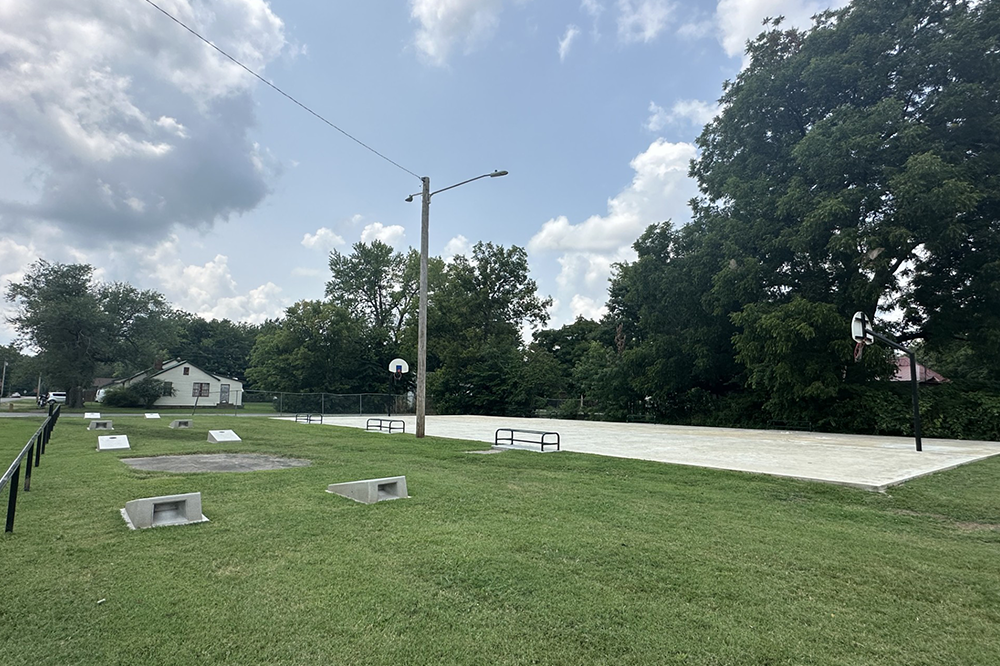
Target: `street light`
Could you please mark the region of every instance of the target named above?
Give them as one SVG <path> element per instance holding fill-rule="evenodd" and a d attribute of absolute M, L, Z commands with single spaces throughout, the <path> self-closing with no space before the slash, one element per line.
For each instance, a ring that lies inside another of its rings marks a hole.
<path fill-rule="evenodd" d="M 429 231 L 429 212 L 431 196 L 486 177 L 494 178 L 509 175 L 506 170 L 484 174 L 432 192 L 430 191 L 430 177 L 422 177 L 423 188 L 421 192 L 409 195 L 405 200 L 411 203 L 419 193 L 422 202 L 419 297 L 418 322 L 418 348 L 416 402 L 416 438 L 423 438 L 425 434 L 426 398 L 427 308 L 428 241 Z"/>

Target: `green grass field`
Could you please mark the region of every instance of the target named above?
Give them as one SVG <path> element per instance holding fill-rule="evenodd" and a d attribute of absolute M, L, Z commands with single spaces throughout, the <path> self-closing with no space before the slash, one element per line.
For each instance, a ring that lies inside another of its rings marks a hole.
<path fill-rule="evenodd" d="M 114 431 L 130 436 L 132 452 L 99 452 L 84 419 L 61 419 L 28 494 L 21 494 L 14 533 L 0 536 L 0 663 L 13 665 L 120 664 L 764 664 L 994 665 L 1000 650 L 1000 460 L 993 459 L 912 482 L 885 494 L 769 477 L 569 453 L 468 455 L 483 444 L 266 420 L 198 416 L 193 430 L 168 430 L 166 420 L 118 419 Z M 171 474 L 134 471 L 118 461 L 121 456 L 223 451 L 272 453 L 310 459 L 310 467 L 238 474 Z M 208 524 L 129 531 L 118 511 L 130 499 L 200 490 Z M 365 506 L 324 492 L 330 482 L 405 474 L 411 498 Z M 37 425 L 0 418 L 0 452 L 17 451 Z M 244 442 L 225 446 L 206 443 L 209 428 L 234 428 Z"/>

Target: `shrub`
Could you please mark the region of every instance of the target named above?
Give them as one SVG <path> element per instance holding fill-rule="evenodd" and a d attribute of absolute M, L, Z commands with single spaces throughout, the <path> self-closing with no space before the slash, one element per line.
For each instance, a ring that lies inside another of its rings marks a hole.
<path fill-rule="evenodd" d="M 110 407 L 128 407 L 151 408 L 157 400 L 165 395 L 174 395 L 174 389 L 165 390 L 166 383 L 160 380 L 150 378 L 146 378 L 127 387 L 116 387 L 108 390 L 105 394 L 103 404 Z"/>

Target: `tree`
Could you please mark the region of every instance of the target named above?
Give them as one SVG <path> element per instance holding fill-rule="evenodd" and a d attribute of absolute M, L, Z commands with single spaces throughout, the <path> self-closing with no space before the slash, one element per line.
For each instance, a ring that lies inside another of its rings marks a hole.
<path fill-rule="evenodd" d="M 125 282 L 96 285 L 96 296 L 107 323 L 107 350 L 100 359 L 113 365 L 116 376 L 126 376 L 150 367 L 158 360 L 166 357 L 168 348 L 175 344 L 179 333 L 179 324 L 173 309 L 162 294 L 153 290 L 140 290 Z"/>
<path fill-rule="evenodd" d="M 166 345 L 172 332 L 168 319 L 169 309 L 161 295 L 153 291 L 140 291 L 124 283 L 101 284 L 94 280 L 92 266 L 84 264 L 53 264 L 40 259 L 29 268 L 22 282 L 9 284 L 6 299 L 17 304 L 16 314 L 8 319 L 18 332 L 17 345 L 38 351 L 39 365 L 49 387 L 67 389 L 69 406 L 82 406 L 82 391 L 90 386 L 100 364 L 112 364 L 125 371 L 143 369 Z"/>
<path fill-rule="evenodd" d="M 596 340 L 601 330 L 601 325 L 597 322 L 580 316 L 573 323 L 564 325 L 558 329 L 544 329 L 533 332 L 533 346 L 537 348 L 538 353 L 545 352 L 552 360 L 554 364 L 547 364 L 549 373 L 557 380 L 549 385 L 551 393 L 546 397 L 579 397 L 582 393 L 582 388 L 573 380 L 573 370 L 578 365 L 589 348 L 591 342 Z"/>
<path fill-rule="evenodd" d="M 419 254 L 412 249 L 406 254 L 396 252 L 388 245 L 377 239 L 368 244 L 361 242 L 352 245 L 352 255 L 344 255 L 335 250 L 330 253 L 329 264 L 332 275 L 326 286 L 326 295 L 336 304 L 353 312 L 367 323 L 368 327 L 385 339 L 388 344 L 397 345 L 404 327 L 414 310 L 419 287 Z"/>
<path fill-rule="evenodd" d="M 186 313 L 176 313 L 176 320 L 179 331 L 177 342 L 168 349 L 168 356 L 187 360 L 211 372 L 238 379 L 245 380 L 247 370 L 250 365 L 250 356 L 261 327 L 253 324 L 233 322 L 227 319 L 207 321 L 200 317 Z"/>
<path fill-rule="evenodd" d="M 385 389 L 386 374 L 363 334 L 363 322 L 345 308 L 330 302 L 314 301 L 300 301 L 287 309 L 284 320 L 266 323 L 253 348 L 247 378 L 256 386 L 269 391 L 351 393 Z"/>
<path fill-rule="evenodd" d="M 702 152 L 691 168 L 704 195 L 695 207 L 696 219 L 723 238 L 728 261 L 714 277 L 713 298 L 742 307 L 764 302 L 780 307 L 796 299 L 832 305 L 838 315 L 827 322 L 847 321 L 853 311 L 901 308 L 906 315 L 898 331 L 902 340 L 922 338 L 932 347 L 962 339 L 995 365 L 1000 359 L 1000 249 L 1000 186 L 994 176 L 1000 163 L 1000 9 L 995 3 L 925 0 L 903 3 L 878 0 L 819 15 L 811 31 L 782 30 L 778 20 L 749 45 L 750 65 L 723 91 L 722 111 L 697 140 Z M 841 352 L 831 349 L 826 359 L 832 368 L 843 363 Z M 753 318 L 749 310 L 733 319 L 745 324 Z M 780 352 L 774 348 L 767 363 L 778 365 Z"/>
<path fill-rule="evenodd" d="M 509 248 L 480 242 L 474 246 L 471 259 L 459 254 L 445 269 L 442 284 L 436 289 L 430 302 L 428 317 L 428 390 L 438 410 L 493 414 L 522 413 L 527 407 L 527 397 L 518 393 L 518 384 L 526 357 L 521 333 L 522 329 L 545 324 L 551 299 L 538 297 L 536 283 L 528 277 L 527 253 L 517 246 Z"/>

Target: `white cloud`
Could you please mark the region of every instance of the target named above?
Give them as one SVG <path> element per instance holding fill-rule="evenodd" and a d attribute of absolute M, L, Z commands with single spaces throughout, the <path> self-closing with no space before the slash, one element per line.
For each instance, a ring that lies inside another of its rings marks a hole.
<path fill-rule="evenodd" d="M 811 16 L 830 8 L 837 8 L 845 6 L 849 0 L 818 1 L 802 0 L 718 0 L 716 18 L 720 32 L 720 42 L 730 58 L 744 55 L 746 41 L 753 39 L 763 31 L 762 21 L 766 18 L 785 17 L 783 27 L 807 28 L 812 25 Z"/>
<path fill-rule="evenodd" d="M 386 226 L 379 222 L 375 222 L 365 226 L 361 233 L 361 241 L 367 243 L 377 239 L 391 246 L 396 247 L 405 236 L 405 228 L 399 225 L 392 225 Z"/>
<path fill-rule="evenodd" d="M 444 248 L 442 257 L 445 262 L 450 262 L 457 255 L 470 256 L 472 251 L 472 246 L 468 239 L 463 235 L 459 235 L 449 240 Z"/>
<path fill-rule="evenodd" d="M 5 297 L 7 289 L 11 283 L 17 283 L 22 280 L 28 267 L 37 257 L 37 250 L 30 242 L 26 245 L 22 245 L 9 238 L 0 238 L 0 344 L 7 344 L 15 338 L 16 332 L 12 325 L 7 322 L 7 317 L 14 316 L 16 308 L 14 304 L 7 301 Z"/>
<path fill-rule="evenodd" d="M 579 316 L 593 320 L 598 320 L 608 313 L 605 300 L 599 300 L 575 293 L 571 300 L 570 309 L 573 319 Z"/>
<path fill-rule="evenodd" d="M 595 215 L 579 224 L 571 224 L 564 215 L 545 222 L 540 231 L 533 236 L 528 245 L 530 250 L 591 251 L 607 251 L 633 242 L 647 225 L 668 219 L 686 220 L 689 214 L 687 202 L 697 194 L 695 184 L 687 175 L 690 160 L 696 156 L 696 147 L 689 143 L 670 143 L 661 138 L 653 142 L 648 149 L 632 160 L 631 165 L 635 172 L 631 185 L 608 202 L 608 214 Z"/>
<path fill-rule="evenodd" d="M 578 27 L 574 25 L 569 25 L 566 30 L 563 36 L 558 43 L 558 50 L 560 61 L 563 62 L 567 56 L 575 39 L 580 33 L 580 31 Z"/>
<path fill-rule="evenodd" d="M 325 227 L 320 227 L 315 234 L 306 233 L 300 243 L 307 248 L 320 250 L 324 252 L 329 252 L 339 246 L 345 244 L 345 240 L 330 229 Z"/>
<path fill-rule="evenodd" d="M 646 129 L 653 132 L 658 132 L 669 124 L 684 122 L 697 126 L 703 126 L 711 121 L 720 110 L 717 103 L 709 103 L 698 100 L 678 100 L 669 111 L 650 101 L 649 110 L 650 114 L 645 125 Z"/>
<path fill-rule="evenodd" d="M 243 293 L 232 275 L 226 255 L 218 254 L 211 260 L 201 265 L 185 263 L 181 258 L 184 253 L 184 246 L 175 234 L 147 252 L 135 248 L 131 255 L 138 263 L 137 272 L 148 274 L 150 280 L 157 282 L 156 288 L 175 306 L 206 319 L 227 319 L 258 324 L 268 318 L 281 317 L 290 300 L 283 296 L 281 288 L 269 281 Z M 129 261 L 125 257 L 115 257 Z"/>
<path fill-rule="evenodd" d="M 712 33 L 715 29 L 716 25 L 714 21 L 710 20 L 697 21 L 689 22 L 682 25 L 677 29 L 676 34 L 682 38 L 694 40 L 699 39 Z"/>
<path fill-rule="evenodd" d="M 698 192 L 695 183 L 688 175 L 689 163 L 696 155 L 696 147 L 689 143 L 671 143 L 659 138 L 631 161 L 634 176 L 630 185 L 609 201 L 606 215 L 594 215 L 579 224 L 572 224 L 565 215 L 547 220 L 527 244 L 531 254 L 558 252 L 559 273 L 556 279 L 556 298 L 560 305 L 553 308 L 551 327 L 571 322 L 578 314 L 592 318 L 602 315 L 607 295 L 608 281 L 615 263 L 635 259 L 635 253 L 631 246 L 646 227 L 670 219 L 678 226 L 688 222 L 690 215 L 688 203 Z"/>
<path fill-rule="evenodd" d="M 618 20 L 618 34 L 620 42 L 629 43 L 640 42 L 647 43 L 654 40 L 666 26 L 669 18 L 673 12 L 674 6 L 666 0 L 618 0 L 618 7 L 620 12 Z"/>
<path fill-rule="evenodd" d="M 581 0 L 581 9 L 587 14 L 593 18 L 597 19 L 604 10 L 604 6 L 596 0 Z"/>
<path fill-rule="evenodd" d="M 419 25 L 415 38 L 415 44 L 420 54 L 430 63 L 439 66 L 446 64 L 449 55 L 456 43 L 461 43 L 466 52 L 471 52 L 491 38 L 499 22 L 499 16 L 503 6 L 503 0 L 411 0 L 411 18 L 417 21 Z"/>
<path fill-rule="evenodd" d="M 117 0 L 53 0 L 45 2 L 0 2 L 0 125 L 17 154 L 40 165 L 41 187 L 35 202 L 0 201 L 0 232 L 10 233 L 48 221 L 74 233 L 77 243 L 100 244 L 110 239 L 163 237 L 175 225 L 203 228 L 218 220 L 253 209 L 268 192 L 274 159 L 248 139 L 247 132 L 254 122 L 252 77 L 145 3 L 123 3 Z M 278 55 L 285 44 L 282 24 L 264 0 L 174 0 L 165 8 L 257 71 Z"/>

